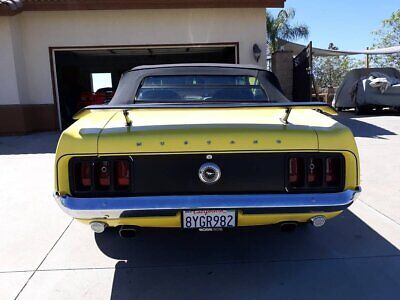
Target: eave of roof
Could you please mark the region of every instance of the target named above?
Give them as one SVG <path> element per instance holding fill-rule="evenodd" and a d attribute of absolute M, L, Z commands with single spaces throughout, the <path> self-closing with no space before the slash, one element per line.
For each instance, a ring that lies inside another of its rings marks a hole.
<path fill-rule="evenodd" d="M 105 10 L 128 9 L 154 9 L 189 8 L 261 8 L 284 7 L 285 0 L 190 0 L 192 1 L 184 0 L 0 0 L 0 16 L 7 16 L 14 15 L 22 11 L 53 11 L 76 10 Z"/>

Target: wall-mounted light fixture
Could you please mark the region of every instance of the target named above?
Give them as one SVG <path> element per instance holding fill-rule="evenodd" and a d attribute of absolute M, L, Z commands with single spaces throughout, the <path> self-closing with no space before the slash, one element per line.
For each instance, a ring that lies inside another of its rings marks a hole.
<path fill-rule="evenodd" d="M 253 47 L 253 54 L 256 61 L 258 62 L 261 56 L 261 50 L 258 44 L 254 44 Z"/>

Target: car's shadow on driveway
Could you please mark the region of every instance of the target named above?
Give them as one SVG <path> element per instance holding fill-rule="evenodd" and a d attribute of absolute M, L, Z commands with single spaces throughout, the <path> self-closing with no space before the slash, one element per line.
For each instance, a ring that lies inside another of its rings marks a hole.
<path fill-rule="evenodd" d="M 361 118 L 366 117 L 373 117 L 372 115 L 360 116 L 356 115 L 350 112 L 342 112 L 337 116 L 333 118 L 351 129 L 355 137 L 381 138 L 385 135 L 397 135 L 396 133 L 385 128 L 369 123 L 360 120 Z M 396 113 L 390 114 L 387 113 L 385 114 L 382 113 L 382 115 L 378 115 L 374 117 L 376 117 L 383 116 L 396 116 Z"/>
<path fill-rule="evenodd" d="M 97 245 L 104 254 L 121 261 L 116 264 L 111 299 L 285 299 L 308 299 L 351 298 L 374 299 L 394 298 L 400 291 L 400 251 L 350 212 L 346 212 L 320 229 L 307 226 L 291 233 L 283 233 L 275 226 L 260 228 L 211 233 L 189 232 L 177 230 L 148 230 L 141 232 L 133 239 L 120 239 L 114 229 L 95 237 Z"/>

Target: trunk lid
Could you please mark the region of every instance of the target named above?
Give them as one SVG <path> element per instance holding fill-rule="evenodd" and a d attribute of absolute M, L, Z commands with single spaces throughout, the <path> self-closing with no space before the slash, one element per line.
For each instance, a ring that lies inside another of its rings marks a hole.
<path fill-rule="evenodd" d="M 122 109 L 118 110 L 100 132 L 98 142 L 98 154 L 108 155 L 126 153 L 173 153 L 206 152 L 264 151 L 313 151 L 318 150 L 318 138 L 314 128 L 329 127 L 336 121 L 310 109 L 294 110 L 290 113 L 289 124 L 284 124 L 281 119 L 285 114 L 285 108 L 277 107 L 204 108 L 136 108 L 128 109 L 131 126 L 126 126 L 126 120 Z"/>

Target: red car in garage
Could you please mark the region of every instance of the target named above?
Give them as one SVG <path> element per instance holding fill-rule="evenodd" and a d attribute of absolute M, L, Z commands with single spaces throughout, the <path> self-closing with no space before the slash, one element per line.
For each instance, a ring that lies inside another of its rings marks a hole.
<path fill-rule="evenodd" d="M 97 105 L 106 104 L 111 101 L 111 100 L 114 95 L 115 91 L 111 87 L 107 87 L 105 88 L 101 88 L 99 89 L 95 92 L 83 92 L 80 94 L 80 98 L 77 104 L 77 108 L 78 110 L 84 107 L 91 105 Z"/>

